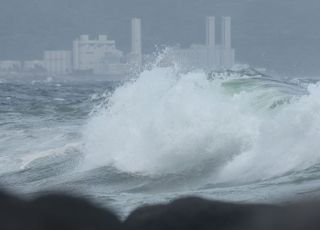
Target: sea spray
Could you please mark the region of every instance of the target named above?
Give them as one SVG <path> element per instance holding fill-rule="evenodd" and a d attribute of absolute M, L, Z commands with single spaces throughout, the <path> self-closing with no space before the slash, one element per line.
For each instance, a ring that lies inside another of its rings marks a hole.
<path fill-rule="evenodd" d="M 222 72 L 208 76 L 202 71 L 182 72 L 177 66 L 169 67 L 161 64 L 149 66 L 142 74 L 121 85 L 107 82 L 84 82 L 60 83 L 58 88 L 55 83 L 20 84 L 0 84 L 2 100 L 0 145 L 1 153 L 1 170 L 0 180 L 3 186 L 16 191 L 29 193 L 37 191 L 63 189 L 81 194 L 88 194 L 99 202 L 130 210 L 138 205 L 156 202 L 163 202 L 178 196 L 196 195 L 216 199 L 261 202 L 268 202 L 318 196 L 320 172 L 319 159 L 319 100 L 320 86 L 311 79 L 284 80 L 241 70 Z M 7 100 L 8 94 L 12 100 Z"/>
<path fill-rule="evenodd" d="M 83 166 L 84 170 L 104 166 L 112 166 L 122 171 L 147 175 L 161 175 L 199 169 L 207 162 L 212 162 L 212 173 L 223 172 L 228 165 L 239 157 L 253 150 L 260 140 L 263 126 L 266 120 L 272 119 L 283 107 L 277 108 L 272 107 L 276 102 L 289 100 L 294 97 L 282 92 L 278 88 L 266 87 L 262 83 L 263 79 L 252 82 L 247 78 L 236 84 L 243 84 L 245 88 L 239 91 L 230 89 L 235 85 L 228 86 L 228 81 L 239 81 L 236 76 L 228 80 L 209 80 L 206 74 L 200 70 L 187 73 L 181 73 L 175 68 L 154 67 L 145 71 L 135 80 L 120 87 L 106 99 L 108 103 L 90 118 L 84 130 L 84 139 L 86 156 Z M 252 84 L 256 84 L 255 90 L 252 90 Z M 246 91 L 245 84 L 249 85 Z"/>
<path fill-rule="evenodd" d="M 320 84 L 310 85 L 308 89 L 309 93 L 295 100 L 272 113 L 268 114 L 264 117 L 261 117 L 261 123 L 258 131 L 258 135 L 256 140 L 249 151 L 244 152 L 236 157 L 220 172 L 220 181 L 250 181 L 268 179 L 290 173 L 294 174 L 313 167 L 317 167 L 320 162 L 320 106 Z"/>

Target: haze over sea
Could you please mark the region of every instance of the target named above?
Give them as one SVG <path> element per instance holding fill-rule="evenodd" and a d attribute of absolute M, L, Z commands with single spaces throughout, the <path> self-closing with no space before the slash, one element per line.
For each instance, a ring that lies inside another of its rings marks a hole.
<path fill-rule="evenodd" d="M 320 141 L 320 85 L 315 81 L 305 79 L 278 80 L 263 75 L 247 76 L 242 73 L 221 73 L 210 78 L 200 70 L 184 73 L 173 67 L 154 67 L 142 72 L 138 77 L 127 82 L 118 83 L 85 81 L 77 82 L 35 81 L 31 82 L 0 82 L 0 183 L 12 191 L 27 194 L 50 190 L 60 190 L 78 193 L 91 198 L 104 205 L 111 205 L 124 214 L 142 204 L 169 200 L 173 198 L 192 194 L 213 199 L 254 202 L 272 202 L 315 197 L 319 195 L 320 179 Z"/>

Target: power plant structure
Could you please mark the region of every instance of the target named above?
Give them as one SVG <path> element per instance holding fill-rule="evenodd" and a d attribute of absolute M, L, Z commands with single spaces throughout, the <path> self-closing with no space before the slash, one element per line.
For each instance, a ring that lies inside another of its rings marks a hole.
<path fill-rule="evenodd" d="M 222 20 L 222 46 L 225 48 L 230 49 L 231 47 L 231 17 L 223 17 Z"/>
<path fill-rule="evenodd" d="M 131 28 L 132 32 L 131 41 L 131 51 L 126 55 L 116 47 L 116 43 L 114 40 L 110 40 L 107 35 L 102 34 L 93 39 L 87 34 L 80 35 L 79 37 L 72 42 L 72 48 L 69 50 L 50 50 L 44 51 L 43 60 L 28 60 L 23 62 L 19 61 L 13 61 L 9 60 L 5 61 L 0 61 L 0 72 L 6 73 L 31 72 L 37 73 L 41 72 L 44 74 L 52 76 L 79 75 L 106 75 L 121 76 L 126 75 L 135 68 L 141 71 L 142 60 L 141 19 L 137 18 L 133 18 L 131 21 Z"/>
<path fill-rule="evenodd" d="M 44 67 L 47 71 L 49 73 L 54 73 L 58 75 L 64 75 L 71 74 L 72 72 L 72 62 L 71 64 L 72 56 L 71 51 L 67 50 L 53 50 L 51 51 L 46 51 L 44 52 L 43 63 Z M 26 63 L 24 65 L 26 68 Z"/>
<path fill-rule="evenodd" d="M 133 18 L 132 21 L 132 34 L 131 39 L 132 37 L 131 48 L 132 61 L 135 65 L 140 66 L 142 65 L 142 44 L 141 25 L 141 19 L 137 18 Z"/>
<path fill-rule="evenodd" d="M 142 70 L 143 62 L 149 58 L 152 62 L 152 56 L 143 56 L 142 49 L 142 27 L 140 18 L 132 18 L 131 23 L 131 50 L 126 55 L 116 47 L 116 41 L 109 39 L 107 35 L 102 34 L 92 39 L 89 35 L 85 34 L 81 35 L 73 41 L 71 50 L 52 50 L 44 51 L 43 60 L 28 60 L 23 62 L 10 60 L 4 61 L 0 61 L 0 73 L 20 73 L 24 71 L 30 73 L 43 73 L 50 76 L 81 75 L 105 75 L 122 76 Z M 183 70 L 202 69 L 208 72 L 219 70 L 224 70 L 232 68 L 235 63 L 235 51 L 232 47 L 231 27 L 232 23 L 231 17 L 222 17 L 221 24 L 221 39 L 217 39 L 216 27 L 216 18 L 213 16 L 207 16 L 205 26 L 205 44 L 193 44 L 188 48 L 184 48 L 176 47 L 171 49 L 164 58 L 163 65 L 169 65 L 176 62 Z M 220 44 L 217 44 L 217 40 L 221 40 Z"/>
<path fill-rule="evenodd" d="M 121 59 L 123 55 L 122 51 L 118 50 L 116 47 L 116 41 L 108 39 L 107 35 L 99 35 L 97 39 L 89 39 L 89 35 L 81 35 L 80 38 L 73 41 L 73 71 L 77 73 L 82 72 L 90 72 L 95 75 L 112 74 L 116 73 L 113 70 L 115 65 L 119 69 L 119 73 L 124 73 L 126 67 L 125 63 L 121 63 Z"/>
<path fill-rule="evenodd" d="M 231 34 L 231 17 L 223 17 L 222 20 L 222 63 L 225 67 L 230 68 L 235 65 L 235 51 L 232 47 Z"/>
<path fill-rule="evenodd" d="M 223 17 L 222 19 L 221 44 L 216 44 L 216 21 L 214 16 L 210 16 L 206 18 L 206 40 L 205 44 L 194 44 L 190 46 L 191 47 L 186 49 L 178 48 L 174 48 L 170 55 L 174 62 L 180 65 L 183 69 L 189 70 L 192 69 L 203 69 L 209 72 L 209 71 L 229 69 L 233 67 L 235 63 L 235 51 L 232 47 L 231 40 L 231 17 Z"/>
<path fill-rule="evenodd" d="M 210 47 L 214 47 L 215 45 L 215 17 L 211 16 L 209 17 L 207 17 L 206 24 L 206 46 Z"/>

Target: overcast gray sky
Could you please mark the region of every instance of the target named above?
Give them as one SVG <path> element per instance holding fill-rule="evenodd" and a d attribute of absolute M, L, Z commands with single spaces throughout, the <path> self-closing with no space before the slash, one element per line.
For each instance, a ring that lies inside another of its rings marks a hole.
<path fill-rule="evenodd" d="M 314 0 L 0 0 L 0 59 L 31 59 L 40 58 L 44 49 L 71 49 L 71 41 L 80 34 L 86 33 L 93 36 L 103 32 L 117 41 L 118 48 L 128 52 L 130 45 L 130 17 L 141 17 L 143 21 L 143 39 L 144 51 L 148 53 L 154 51 L 154 46 L 163 44 L 188 46 L 192 43 L 204 43 L 204 21 L 207 14 L 216 16 L 229 15 L 233 17 L 233 45 L 237 52 L 237 61 L 267 68 L 282 74 L 291 74 L 320 75 L 320 0 Z"/>

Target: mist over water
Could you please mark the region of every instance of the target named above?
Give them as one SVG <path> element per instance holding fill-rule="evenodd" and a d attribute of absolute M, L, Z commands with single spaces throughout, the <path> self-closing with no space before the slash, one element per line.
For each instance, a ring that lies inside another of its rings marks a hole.
<path fill-rule="evenodd" d="M 91 196 L 103 204 L 111 204 L 125 213 L 144 203 L 163 201 L 176 197 L 192 194 L 216 199 L 269 202 L 300 197 L 317 196 L 320 183 L 319 157 L 320 119 L 320 84 L 306 80 L 279 80 L 263 75 L 250 76 L 241 71 L 220 73 L 214 73 L 212 77 L 199 70 L 186 73 L 175 67 L 159 67 L 155 66 L 142 72 L 138 77 L 119 85 L 107 83 L 73 83 L 39 82 L 35 84 L 1 83 L 1 129 L 0 137 L 1 159 L 0 182 L 9 188 L 28 194 L 32 192 L 55 189 L 72 191 Z"/>

